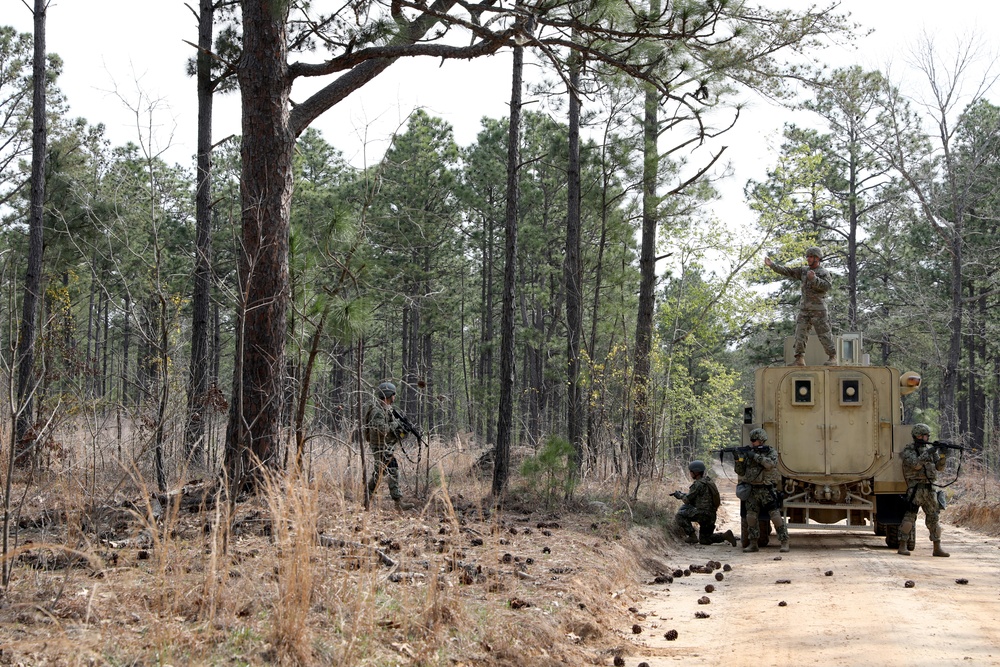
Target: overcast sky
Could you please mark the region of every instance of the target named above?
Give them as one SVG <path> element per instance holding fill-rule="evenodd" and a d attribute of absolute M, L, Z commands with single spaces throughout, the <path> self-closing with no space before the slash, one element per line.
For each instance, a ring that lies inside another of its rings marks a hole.
<path fill-rule="evenodd" d="M 106 124 L 108 137 L 117 145 L 137 138 L 137 120 L 149 124 L 148 105 L 154 101 L 155 149 L 165 150 L 168 161 L 189 164 L 195 143 L 196 104 L 194 80 L 185 75 L 185 65 L 197 36 L 195 16 L 180 0 L 58 0 L 49 7 L 46 50 L 61 55 L 65 67 L 58 83 L 68 98 L 73 115 Z M 474 141 L 482 117 L 505 117 L 510 85 L 510 52 L 467 62 L 422 59 L 398 62 L 384 74 L 324 115 L 313 125 L 357 167 L 378 160 L 385 148 L 385 139 L 404 122 L 409 112 L 418 105 L 454 125 L 456 140 L 464 146 Z M 875 34 L 859 41 L 857 51 L 829 48 L 823 58 L 838 66 L 855 63 L 876 69 L 893 60 L 893 72 L 901 75 L 905 53 L 926 29 L 932 33 L 943 50 L 977 30 L 984 39 L 998 44 L 998 8 L 985 0 L 842 0 L 841 9 L 851 13 L 853 20 L 875 29 Z M 725 137 L 735 174 L 727 190 L 739 193 L 748 178 L 762 179 L 774 156 L 769 149 L 787 117 L 762 103 L 754 103 L 741 116 L 741 130 Z M 216 102 L 214 126 L 215 140 L 240 131 L 238 95 L 232 93 Z M 23 0 L 0 0 L 4 8 L 2 21 L 24 32 L 32 31 L 31 14 Z M 773 6 L 801 6 L 805 0 L 767 0 Z M 306 93 L 297 88 L 292 97 L 302 99 Z M 129 106 L 142 109 L 139 119 Z"/>

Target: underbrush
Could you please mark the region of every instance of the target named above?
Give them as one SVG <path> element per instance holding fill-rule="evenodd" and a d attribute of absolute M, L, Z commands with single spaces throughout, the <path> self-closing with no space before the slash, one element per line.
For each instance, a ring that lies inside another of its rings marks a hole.
<path fill-rule="evenodd" d="M 417 508 L 397 513 L 382 485 L 369 511 L 364 511 L 361 481 L 348 449 L 329 448 L 323 460 L 313 460 L 308 476 L 282 475 L 266 479 L 261 495 L 231 506 L 209 495 L 201 506 L 183 509 L 178 495 L 162 506 L 134 474 L 88 471 L 83 484 L 72 469 L 33 480 L 20 515 L 10 583 L 0 606 L 0 664 L 133 665 L 413 665 L 609 664 L 612 656 L 628 651 L 629 641 L 618 634 L 650 575 L 668 567 L 658 561 L 670 547 L 664 528 L 677 506 L 660 483 L 647 483 L 637 502 L 621 496 L 618 481 L 585 479 L 571 487 L 572 497 L 555 500 L 551 486 L 515 476 L 502 509 L 486 505 L 491 480 L 476 477 L 473 454 L 437 443 L 438 467 L 419 481 L 421 494 L 413 493 L 417 474 L 405 463 L 403 482 Z"/>
<path fill-rule="evenodd" d="M 955 483 L 946 489 L 946 494 L 950 499 L 950 504 L 945 510 L 943 515 L 946 520 L 960 526 L 992 536 L 1000 536 L 1000 487 L 993 475 L 974 465 L 966 465 Z"/>

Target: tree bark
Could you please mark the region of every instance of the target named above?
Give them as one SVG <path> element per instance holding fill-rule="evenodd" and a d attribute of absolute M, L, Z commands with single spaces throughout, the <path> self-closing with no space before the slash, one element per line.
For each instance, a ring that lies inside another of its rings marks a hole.
<path fill-rule="evenodd" d="M 957 407 L 960 357 L 961 359 L 963 306 L 962 292 L 963 278 L 961 221 L 964 213 L 960 208 L 955 211 L 954 226 L 950 233 L 952 266 L 951 285 L 951 315 L 949 323 L 949 343 L 942 383 L 942 436 L 946 439 L 957 439 L 960 435 Z"/>
<path fill-rule="evenodd" d="M 293 188 L 292 156 L 296 139 L 289 126 L 289 95 L 291 83 L 287 72 L 286 17 L 284 11 L 275 11 L 275 3 L 264 0 L 243 0 L 243 51 L 237 69 L 242 101 L 242 165 L 241 176 L 242 230 L 239 269 L 242 302 L 237 314 L 236 347 L 232 398 L 226 437 L 226 468 L 233 495 L 258 488 L 263 468 L 274 468 L 280 460 L 279 452 L 285 361 L 285 338 L 289 293 L 288 255 L 291 195 Z"/>
<path fill-rule="evenodd" d="M 482 417 L 476 419 L 476 423 L 485 422 L 484 437 L 487 444 L 495 443 L 495 424 L 489 409 L 481 410 L 490 405 L 495 405 L 493 395 L 493 377 L 494 369 L 493 356 L 495 343 L 494 324 L 493 282 L 495 245 L 494 230 L 494 218 L 488 215 L 484 221 L 485 225 L 482 246 L 483 265 L 481 271 L 482 280 L 481 295 L 481 335 L 478 368 L 478 377 L 481 395 L 487 405 L 481 405 L 478 412 Z"/>
<path fill-rule="evenodd" d="M 500 368 L 500 398 L 499 402 L 493 476 L 491 494 L 495 502 L 500 502 L 505 492 L 508 480 L 513 420 L 513 391 L 515 382 L 514 363 L 514 323 L 515 285 L 517 250 L 517 223 L 520 165 L 520 127 L 522 96 L 523 47 L 514 46 L 507 160 L 507 194 L 505 228 L 505 250 L 501 321 Z"/>
<path fill-rule="evenodd" d="M 111 300 L 109 295 L 102 293 L 103 309 L 103 337 L 101 340 L 101 372 L 100 393 L 99 397 L 103 400 L 107 395 L 109 386 L 112 382 L 109 376 L 109 349 L 110 333 L 109 329 L 110 307 Z"/>
<path fill-rule="evenodd" d="M 848 214 L 847 253 L 846 261 L 848 290 L 848 331 L 857 331 L 858 321 L 858 230 L 859 226 L 858 197 L 858 168 L 855 142 L 851 142 L 851 152 L 849 158 L 849 172 L 848 181 L 849 191 Z"/>
<path fill-rule="evenodd" d="M 633 370 L 633 419 L 630 442 L 631 467 L 638 476 L 651 460 L 652 419 L 649 406 L 649 393 L 654 305 L 655 271 L 655 248 L 657 224 L 658 138 L 658 94 L 653 88 L 647 86 L 643 127 L 644 142 L 643 155 L 642 200 L 642 228 L 639 264 L 640 276 Z M 659 11 L 659 1 L 655 0 L 650 4 L 651 15 Z"/>
<path fill-rule="evenodd" d="M 159 309 L 155 318 L 156 324 L 158 361 L 155 373 L 158 380 L 157 390 L 158 396 L 157 416 L 154 434 L 154 466 L 158 490 L 161 494 L 167 491 L 167 479 L 163 454 L 165 442 L 166 415 L 169 402 L 169 395 L 170 383 L 168 375 L 169 359 L 169 337 L 167 303 L 166 299 L 161 292 L 158 296 L 158 305 Z"/>
<path fill-rule="evenodd" d="M 985 449 L 987 436 L 986 424 L 987 404 L 986 378 L 988 377 L 985 371 L 989 364 L 989 360 L 987 352 L 987 314 L 985 289 L 981 288 L 976 301 L 976 320 L 974 330 L 976 334 L 975 349 L 978 355 L 978 361 L 972 370 L 975 380 L 975 390 L 971 392 L 971 424 L 972 446 L 981 451 Z"/>
<path fill-rule="evenodd" d="M 198 101 L 196 174 L 197 178 L 196 203 L 196 249 L 192 306 L 191 354 L 187 393 L 187 421 L 185 431 L 185 451 L 189 462 L 196 466 L 204 466 L 206 410 L 205 400 L 209 385 L 209 348 L 208 344 L 211 288 L 212 250 L 212 189 L 211 176 L 212 120 L 214 93 L 210 52 L 212 47 L 214 22 L 215 0 L 200 0 L 198 20 L 199 33 L 197 60 L 197 97 Z"/>
<path fill-rule="evenodd" d="M 122 355 L 120 381 L 120 392 L 119 405 L 123 406 L 127 405 L 129 396 L 130 382 L 128 374 L 131 342 L 131 298 L 130 293 L 126 290 L 124 297 L 123 307 L 122 340 Z"/>
<path fill-rule="evenodd" d="M 582 320 L 583 304 L 581 266 L 581 193 L 580 170 L 580 121 L 581 105 L 578 92 L 580 81 L 580 58 L 575 54 L 571 57 L 569 83 L 569 123 L 568 134 L 569 154 L 567 174 L 567 217 L 564 266 L 564 275 L 566 295 L 567 355 L 567 426 L 568 438 L 573 447 L 574 455 L 571 469 L 577 474 L 582 467 L 583 459 L 583 430 L 584 414 L 580 384 L 580 355 L 583 324 Z"/>
<path fill-rule="evenodd" d="M 305 418 L 311 384 L 311 380 L 328 312 L 324 312 L 315 327 L 311 340 L 306 364 L 303 374 L 296 406 L 294 421 L 296 450 L 294 459 L 295 471 L 300 474 L 303 470 L 306 438 L 305 427 Z"/>
<path fill-rule="evenodd" d="M 33 14 L 34 23 L 32 153 L 28 252 L 21 320 L 17 345 L 18 367 L 16 431 L 13 455 L 17 457 L 21 465 L 27 464 L 31 457 L 26 455 L 35 445 L 31 431 L 33 422 L 33 396 L 35 391 L 34 364 L 37 337 L 36 322 L 42 283 L 43 237 L 43 220 L 45 196 L 45 173 L 47 142 L 46 89 L 46 19 L 48 0 L 35 0 Z"/>

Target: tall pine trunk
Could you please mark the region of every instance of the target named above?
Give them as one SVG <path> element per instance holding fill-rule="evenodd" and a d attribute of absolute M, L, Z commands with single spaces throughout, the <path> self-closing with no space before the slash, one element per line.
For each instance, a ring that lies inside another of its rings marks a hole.
<path fill-rule="evenodd" d="M 242 98 L 241 200 L 243 209 L 239 277 L 242 302 L 237 314 L 236 345 L 232 396 L 226 438 L 226 468 L 233 491 L 256 490 L 261 479 L 261 468 L 275 467 L 279 461 L 280 429 L 285 366 L 285 338 L 289 280 L 288 261 L 290 206 L 293 184 L 292 158 L 295 140 L 288 123 L 290 82 L 287 73 L 286 16 L 267 0 L 243 0 L 243 49 L 237 72 Z"/>
<path fill-rule="evenodd" d="M 46 97 L 46 16 L 48 0 L 35 0 L 33 14 L 34 26 L 32 150 L 28 253 L 21 321 L 17 346 L 18 364 L 16 434 L 12 456 L 18 456 L 22 465 L 32 458 L 24 455 L 34 448 L 32 429 L 35 385 L 34 364 L 37 334 L 36 325 L 42 282 L 43 236 L 43 220 L 45 193 L 45 173 L 47 142 Z"/>
<path fill-rule="evenodd" d="M 848 291 L 848 331 L 855 332 L 858 326 L 858 232 L 859 225 L 858 198 L 858 171 L 857 158 L 852 151 L 849 166 L 849 185 L 847 255 L 846 260 Z"/>
<path fill-rule="evenodd" d="M 569 115 L 567 187 L 567 217 L 564 266 L 564 274 L 566 297 L 567 353 L 567 433 L 574 452 L 572 470 L 576 473 L 581 469 L 583 460 L 583 430 L 584 414 L 580 384 L 580 352 L 581 348 L 583 303 L 580 248 L 581 225 L 580 128 L 581 105 L 578 92 L 581 66 L 579 55 L 574 54 L 570 59 L 569 94 Z"/>
<path fill-rule="evenodd" d="M 494 237 L 494 220 L 492 216 L 486 216 L 482 247 L 483 264 L 481 274 L 481 330 L 480 351 L 478 363 L 478 381 L 482 403 L 475 424 L 485 423 L 482 428 L 476 428 L 477 432 L 485 431 L 484 436 L 486 443 L 491 444 L 495 441 L 495 424 L 492 407 L 495 403 L 493 388 L 493 377 L 494 369 L 493 356 L 495 344 L 493 288 L 495 238 Z"/>
<path fill-rule="evenodd" d="M 520 172 L 520 126 L 522 97 L 523 47 L 515 46 L 513 50 L 512 85 L 508 139 L 507 166 L 507 195 L 505 225 L 505 245 L 500 342 L 500 393 L 491 495 L 497 503 L 504 495 L 509 477 L 510 454 L 513 425 L 513 392 L 515 381 L 514 328 L 515 284 L 517 251 L 517 227 L 519 190 L 518 183 Z"/>
<path fill-rule="evenodd" d="M 211 287 L 212 243 L 212 189 L 211 184 L 212 117 L 214 93 L 210 53 L 213 37 L 215 0 L 200 0 L 198 20 L 199 32 L 197 62 L 197 88 L 198 110 L 197 130 L 196 246 L 192 308 L 191 352 L 187 393 L 187 421 L 185 431 L 185 452 L 190 463 L 198 467 L 205 464 L 205 426 L 207 422 L 206 401 L 209 385 L 208 345 Z"/>
<path fill-rule="evenodd" d="M 643 126 L 642 226 L 639 264 L 640 278 L 632 379 L 633 409 L 630 443 L 631 466 L 629 475 L 635 474 L 636 492 L 641 474 L 652 458 L 652 419 L 649 402 L 655 275 L 655 249 L 657 224 L 658 138 L 658 93 L 652 86 L 647 86 L 645 97 L 645 110 Z M 650 3 L 650 15 L 659 16 L 659 1 L 655 0 Z"/>

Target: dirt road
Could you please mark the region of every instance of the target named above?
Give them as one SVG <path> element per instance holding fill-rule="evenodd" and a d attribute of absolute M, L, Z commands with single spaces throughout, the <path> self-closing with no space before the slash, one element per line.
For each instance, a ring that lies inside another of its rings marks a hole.
<path fill-rule="evenodd" d="M 645 614 L 636 652 L 625 660 L 628 667 L 644 662 L 653 667 L 668 665 L 722 665 L 731 666 L 794 665 L 914 667 L 928 665 L 1000 665 L 1000 541 L 944 523 L 942 544 L 952 557 L 935 559 L 921 512 L 918 518 L 917 547 L 910 557 L 900 556 L 885 546 L 884 538 L 869 534 L 791 531 L 791 553 L 779 554 L 773 533 L 770 545 L 753 554 L 725 545 L 680 547 L 670 558 L 676 568 L 714 560 L 733 566 L 720 583 L 712 574 L 693 574 L 663 586 L 650 586 L 640 613 Z M 739 518 L 736 502 L 726 501 L 726 516 Z M 674 629 L 677 639 L 668 642 L 663 635 Z M 733 520 L 719 522 L 723 527 L 740 525 Z M 707 583 L 716 587 L 712 594 L 705 591 Z M 698 604 L 701 597 L 709 597 L 710 604 Z M 695 618 L 698 612 L 709 614 L 709 618 Z"/>

